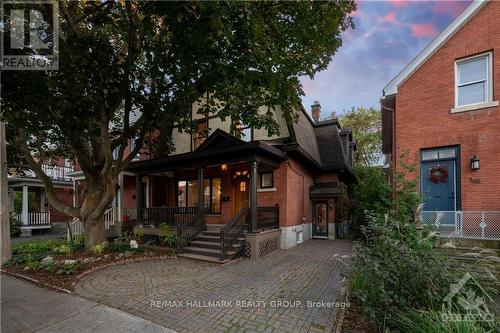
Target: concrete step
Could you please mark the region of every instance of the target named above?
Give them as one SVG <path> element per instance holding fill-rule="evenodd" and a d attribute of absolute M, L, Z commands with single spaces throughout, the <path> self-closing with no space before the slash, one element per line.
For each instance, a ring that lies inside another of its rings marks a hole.
<path fill-rule="evenodd" d="M 192 246 L 187 246 L 189 247 L 183 247 L 182 252 L 188 253 L 197 254 L 215 257 L 219 257 L 221 252 L 220 253 L 220 249 L 216 249 L 204 248 Z M 227 251 L 227 256 L 230 257 L 234 256 L 236 253 L 236 251 Z"/>
<path fill-rule="evenodd" d="M 198 235 L 196 238 L 197 241 L 211 242 L 215 242 L 216 243 L 220 242 L 220 236 L 212 236 Z"/>
<path fill-rule="evenodd" d="M 176 256 L 183 258 L 191 259 L 209 262 L 221 264 L 225 263 L 230 261 L 230 259 L 226 259 L 222 261 L 217 257 L 203 255 L 190 253 L 180 253 Z"/>
<path fill-rule="evenodd" d="M 220 237 L 220 230 L 219 232 L 211 231 L 203 231 L 201 234 L 201 235 L 206 236 L 213 236 Z"/>
<path fill-rule="evenodd" d="M 197 240 L 195 240 L 191 242 L 191 246 L 199 247 L 202 248 L 206 248 L 219 249 L 220 247 L 220 242 L 216 241 L 206 241 L 195 239 Z"/>

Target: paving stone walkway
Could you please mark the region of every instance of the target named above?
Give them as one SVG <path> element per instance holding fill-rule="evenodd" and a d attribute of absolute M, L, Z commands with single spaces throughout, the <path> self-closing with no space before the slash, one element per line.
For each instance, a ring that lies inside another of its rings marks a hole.
<path fill-rule="evenodd" d="M 85 276 L 76 286 L 76 292 L 85 298 L 117 308 L 179 332 L 332 332 L 340 304 L 344 286 L 343 272 L 352 252 L 352 243 L 345 241 L 311 240 L 289 250 L 280 250 L 258 260 L 245 260 L 224 266 L 179 258 L 167 260 L 142 262 L 110 267 Z M 325 302 L 311 306 L 306 301 Z"/>

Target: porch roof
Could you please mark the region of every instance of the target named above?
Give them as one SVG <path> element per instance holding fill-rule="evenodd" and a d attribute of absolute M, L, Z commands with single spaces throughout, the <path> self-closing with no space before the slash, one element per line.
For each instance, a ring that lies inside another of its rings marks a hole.
<path fill-rule="evenodd" d="M 328 182 L 326 183 L 318 183 L 310 187 L 310 198 L 313 199 L 329 198 L 334 197 L 338 197 L 340 194 L 340 190 L 337 182 Z"/>
<path fill-rule="evenodd" d="M 246 142 L 233 137 L 221 130 L 216 130 L 207 140 L 194 151 L 186 153 L 148 160 L 134 162 L 129 165 L 127 170 L 139 174 L 143 174 L 201 167 L 225 163 L 231 163 L 243 161 L 257 161 L 277 167 L 286 158 L 286 154 L 279 149 L 265 142 L 261 141 Z"/>

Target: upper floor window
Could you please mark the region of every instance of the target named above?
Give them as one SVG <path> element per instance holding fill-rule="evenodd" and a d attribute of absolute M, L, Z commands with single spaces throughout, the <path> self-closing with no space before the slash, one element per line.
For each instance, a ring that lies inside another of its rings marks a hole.
<path fill-rule="evenodd" d="M 492 53 L 488 52 L 483 54 L 456 61 L 455 70 L 455 107 L 462 107 L 476 104 L 492 102 Z"/>
<path fill-rule="evenodd" d="M 207 119 L 204 119 L 198 122 L 196 131 L 192 133 L 193 143 L 193 150 L 197 148 L 199 146 L 207 139 L 209 130 L 208 127 L 208 123 Z"/>

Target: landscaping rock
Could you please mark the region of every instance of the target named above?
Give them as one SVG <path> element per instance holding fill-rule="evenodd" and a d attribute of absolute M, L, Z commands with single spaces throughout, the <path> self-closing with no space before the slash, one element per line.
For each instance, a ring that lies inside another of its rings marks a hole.
<path fill-rule="evenodd" d="M 130 247 L 136 249 L 138 248 L 138 244 L 136 240 L 130 240 Z"/>
<path fill-rule="evenodd" d="M 84 264 L 91 263 L 93 261 L 92 258 L 84 258 L 83 261 Z"/>
<path fill-rule="evenodd" d="M 24 271 L 28 271 L 31 269 L 27 266 L 25 266 L 24 269 Z"/>
<path fill-rule="evenodd" d="M 125 255 L 123 253 L 119 253 L 118 256 L 118 258 L 121 258 Z"/>
<path fill-rule="evenodd" d="M 109 259 L 110 255 L 106 254 L 102 257 L 105 259 Z"/>
<path fill-rule="evenodd" d="M 78 261 L 76 260 L 64 260 L 64 265 L 69 265 L 74 264 Z"/>
<path fill-rule="evenodd" d="M 42 264 L 50 263 L 54 261 L 54 258 L 52 256 L 48 256 L 44 258 L 41 261 Z"/>
<path fill-rule="evenodd" d="M 133 253 L 129 251 L 125 251 L 124 256 L 127 257 L 132 256 Z"/>

